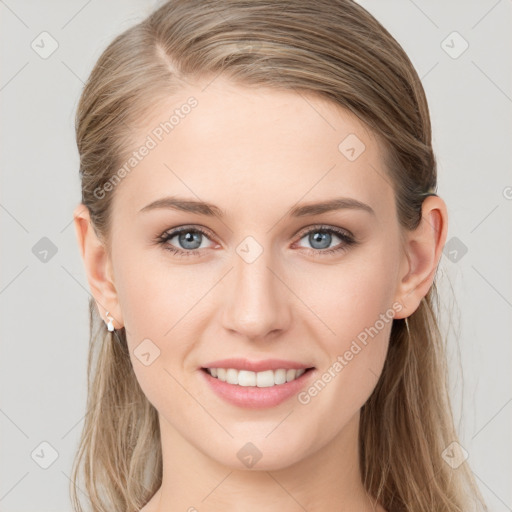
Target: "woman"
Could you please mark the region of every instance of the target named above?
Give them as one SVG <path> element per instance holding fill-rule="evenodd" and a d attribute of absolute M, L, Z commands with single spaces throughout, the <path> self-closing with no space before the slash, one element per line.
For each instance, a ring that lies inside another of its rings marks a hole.
<path fill-rule="evenodd" d="M 83 91 L 76 118 L 83 197 L 74 214 L 78 241 L 92 294 L 88 410 L 74 469 L 72 493 L 76 510 L 82 510 L 77 489 L 81 470 L 93 510 L 158 512 L 180 510 L 359 511 L 466 511 L 484 505 L 457 439 L 445 379 L 445 356 L 437 322 L 435 274 L 447 233 L 446 203 L 436 194 L 437 181 L 428 106 L 420 80 L 402 48 L 364 8 L 349 0 L 298 1 L 176 0 L 166 3 L 140 23 L 117 37 L 101 55 Z"/>

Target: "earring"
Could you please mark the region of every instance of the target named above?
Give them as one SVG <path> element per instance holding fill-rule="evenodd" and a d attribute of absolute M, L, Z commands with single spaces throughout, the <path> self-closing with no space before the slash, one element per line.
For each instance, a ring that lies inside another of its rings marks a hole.
<path fill-rule="evenodd" d="M 405 324 L 408 335 L 408 339 L 410 339 L 410 330 L 408 322 L 408 318 L 407 317 L 403 320 L 405 320 Z"/>
<path fill-rule="evenodd" d="M 112 332 L 114 331 L 113 318 L 114 317 L 110 317 L 109 319 L 109 312 L 106 312 L 107 319 L 109 320 L 108 324 L 107 325 L 108 331 Z"/>

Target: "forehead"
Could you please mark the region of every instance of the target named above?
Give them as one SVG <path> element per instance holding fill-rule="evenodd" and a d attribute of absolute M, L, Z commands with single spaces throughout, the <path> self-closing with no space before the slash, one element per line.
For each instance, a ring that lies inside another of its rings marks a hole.
<path fill-rule="evenodd" d="M 258 212 L 293 206 L 301 201 L 308 202 L 338 196 L 350 196 L 367 203 L 374 203 L 377 210 L 393 200 L 393 192 L 383 161 L 383 148 L 379 139 L 351 112 L 327 100 L 307 92 L 269 88 L 240 86 L 218 77 L 213 82 L 192 85 L 154 105 L 139 123 L 133 143 L 133 151 L 146 154 L 133 161 L 128 174 L 116 188 L 116 206 L 138 211 L 152 201 L 166 195 L 186 196 L 219 205 L 229 213 L 230 209 Z M 151 149 L 142 152 L 143 145 Z"/>

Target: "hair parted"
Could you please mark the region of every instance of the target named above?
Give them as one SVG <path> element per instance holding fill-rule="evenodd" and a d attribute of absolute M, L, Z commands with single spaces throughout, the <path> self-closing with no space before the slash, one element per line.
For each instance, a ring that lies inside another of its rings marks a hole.
<path fill-rule="evenodd" d="M 404 230 L 416 228 L 421 220 L 421 207 L 425 197 L 436 192 L 437 180 L 436 162 L 432 146 L 429 110 L 421 81 L 402 47 L 373 16 L 353 0 L 250 0 L 170 0 L 139 23 L 117 36 L 102 53 L 85 85 L 76 113 L 76 137 L 80 160 L 82 203 L 88 208 L 95 231 L 110 251 L 111 204 L 116 190 L 101 197 L 94 193 L 119 170 L 131 148 L 134 131 L 149 110 L 192 81 L 223 76 L 239 86 L 279 88 L 300 94 L 313 94 L 355 114 L 382 142 L 389 181 L 395 192 L 398 218 Z M 487 510 L 466 462 L 455 470 L 446 464 L 440 454 L 457 436 L 450 405 L 444 341 L 438 326 L 439 308 L 435 283 L 405 325 L 404 320 L 393 320 L 389 349 L 381 377 L 361 412 L 359 439 L 361 475 L 366 490 L 389 512 L 461 512 Z M 83 511 L 79 489 L 81 475 L 94 512 L 138 512 L 156 492 L 162 481 L 162 460 L 157 412 L 140 388 L 130 362 L 124 327 L 109 334 L 92 298 L 90 299 L 90 340 L 87 412 L 73 469 L 71 492 L 76 512 Z"/>

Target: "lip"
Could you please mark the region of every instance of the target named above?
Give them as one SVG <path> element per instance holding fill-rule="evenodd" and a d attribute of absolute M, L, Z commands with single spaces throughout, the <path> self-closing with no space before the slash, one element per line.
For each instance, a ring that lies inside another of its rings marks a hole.
<path fill-rule="evenodd" d="M 229 359 L 217 360 L 206 364 L 201 368 L 231 368 L 239 370 L 245 370 L 259 372 L 267 370 L 288 369 L 303 369 L 312 368 L 314 365 L 308 365 L 289 360 L 271 359 L 256 361 L 251 361 L 245 358 L 227 358 Z"/>
<path fill-rule="evenodd" d="M 244 386 L 235 385 L 224 382 L 212 376 L 203 367 L 199 371 L 212 391 L 218 396 L 227 402 L 238 407 L 249 409 L 261 409 L 274 407 L 284 402 L 298 393 L 301 389 L 305 387 L 316 372 L 315 368 L 299 365 L 300 368 L 308 368 L 301 376 L 294 380 L 283 384 L 270 387 Z M 222 365 L 210 367 L 224 367 Z M 282 366 L 273 369 L 284 368 Z M 280 365 L 284 362 L 280 360 Z M 233 368 L 233 366 L 228 366 L 228 368 Z M 297 366 L 293 367 L 290 368 L 298 368 Z"/>

